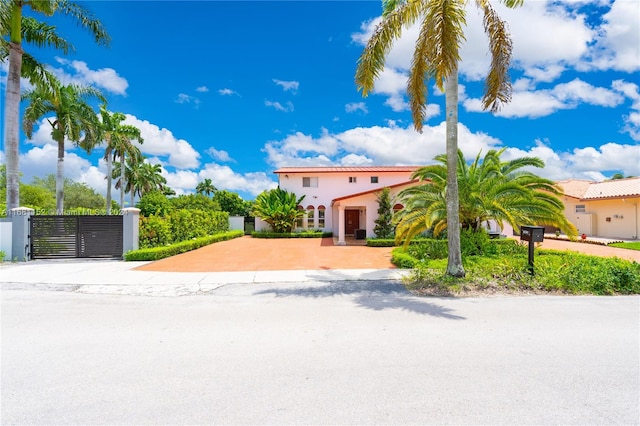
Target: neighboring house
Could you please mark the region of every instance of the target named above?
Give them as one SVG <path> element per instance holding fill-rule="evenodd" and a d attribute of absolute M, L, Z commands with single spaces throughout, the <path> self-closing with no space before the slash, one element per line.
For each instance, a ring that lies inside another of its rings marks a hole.
<path fill-rule="evenodd" d="M 609 238 L 634 239 L 639 239 L 640 213 L 640 177 L 596 182 L 581 180 L 569 180 L 557 182 L 564 192 L 562 199 L 565 205 L 565 215 L 576 227 L 579 233 L 589 236 Z"/>
<path fill-rule="evenodd" d="M 338 244 L 344 245 L 346 236 L 366 237 L 375 237 L 374 230 L 378 207 L 377 194 L 385 187 L 389 187 L 391 199 L 395 210 L 403 208 L 393 200 L 399 191 L 417 183 L 411 180 L 411 176 L 420 166 L 380 166 L 378 167 L 283 167 L 274 172 L 278 177 L 279 187 L 300 196 L 305 196 L 301 206 L 306 212 L 305 216 L 298 224 L 298 228 L 311 229 L 319 229 L 332 232 L 338 239 Z"/>

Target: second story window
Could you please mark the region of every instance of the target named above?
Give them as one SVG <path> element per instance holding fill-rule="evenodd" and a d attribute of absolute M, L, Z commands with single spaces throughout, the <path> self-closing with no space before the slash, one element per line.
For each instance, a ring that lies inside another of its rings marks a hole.
<path fill-rule="evenodd" d="M 356 177 L 349 177 L 349 183 L 356 183 Z"/>
<path fill-rule="evenodd" d="M 379 176 L 371 176 L 371 183 L 375 183 L 374 184 L 379 182 L 378 177 Z"/>
<path fill-rule="evenodd" d="M 316 177 L 303 177 L 303 187 L 318 187 L 318 178 Z"/>
<path fill-rule="evenodd" d="M 586 213 L 586 205 L 575 205 L 575 213 Z"/>

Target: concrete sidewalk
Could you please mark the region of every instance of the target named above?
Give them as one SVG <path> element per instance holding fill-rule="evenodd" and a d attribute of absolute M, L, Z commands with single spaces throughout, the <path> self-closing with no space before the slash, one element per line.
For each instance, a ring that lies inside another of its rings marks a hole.
<path fill-rule="evenodd" d="M 127 262 L 115 260 L 94 260 L 57 260 L 35 261 L 24 263 L 4 263 L 0 265 L 0 278 L 1 288 L 5 290 L 26 288 L 71 291 L 78 293 L 105 294 L 118 294 L 160 296 L 177 296 L 204 293 L 228 284 L 251 283 L 289 283 L 314 282 L 399 280 L 409 271 L 398 269 L 360 269 L 314 270 L 260 271 L 217 272 L 166 272 L 138 270 L 134 269 L 150 262 Z"/>

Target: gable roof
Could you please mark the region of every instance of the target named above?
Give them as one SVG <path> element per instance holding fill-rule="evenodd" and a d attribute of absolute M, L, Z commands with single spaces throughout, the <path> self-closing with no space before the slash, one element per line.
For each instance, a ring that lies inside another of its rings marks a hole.
<path fill-rule="evenodd" d="M 370 190 L 352 194 L 340 197 L 334 198 L 332 201 L 332 205 L 336 202 L 360 196 L 374 193 L 378 192 L 382 190 L 386 187 L 387 188 L 395 188 L 409 185 L 420 181 L 416 179 L 417 180 L 412 180 L 398 183 L 391 185 L 384 186 L 380 187 Z"/>
<path fill-rule="evenodd" d="M 365 167 L 284 167 L 274 171 L 275 174 L 302 173 L 378 173 L 401 172 L 408 172 L 412 173 L 423 166 L 369 166 Z"/>
<path fill-rule="evenodd" d="M 640 197 L 640 176 L 634 178 L 618 179 L 599 182 L 593 182 L 578 180 L 571 180 L 558 182 L 566 195 L 583 200 L 611 199 L 629 197 Z"/>

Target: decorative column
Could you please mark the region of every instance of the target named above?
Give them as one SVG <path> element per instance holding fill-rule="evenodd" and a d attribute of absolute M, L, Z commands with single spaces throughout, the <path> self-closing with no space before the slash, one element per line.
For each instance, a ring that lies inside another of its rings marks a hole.
<path fill-rule="evenodd" d="M 139 249 L 139 219 L 140 209 L 131 207 L 122 209 L 123 221 L 123 254 L 129 251 Z"/>
<path fill-rule="evenodd" d="M 338 209 L 339 214 L 338 217 L 338 240 L 337 245 L 346 245 L 345 234 L 345 206 L 339 204 Z"/>
<path fill-rule="evenodd" d="M 30 260 L 30 254 L 29 245 L 30 247 L 29 236 L 30 230 L 29 221 L 30 217 L 34 214 L 34 210 L 26 207 L 19 207 L 11 210 L 12 232 L 12 249 L 11 258 L 20 261 L 26 261 Z"/>

